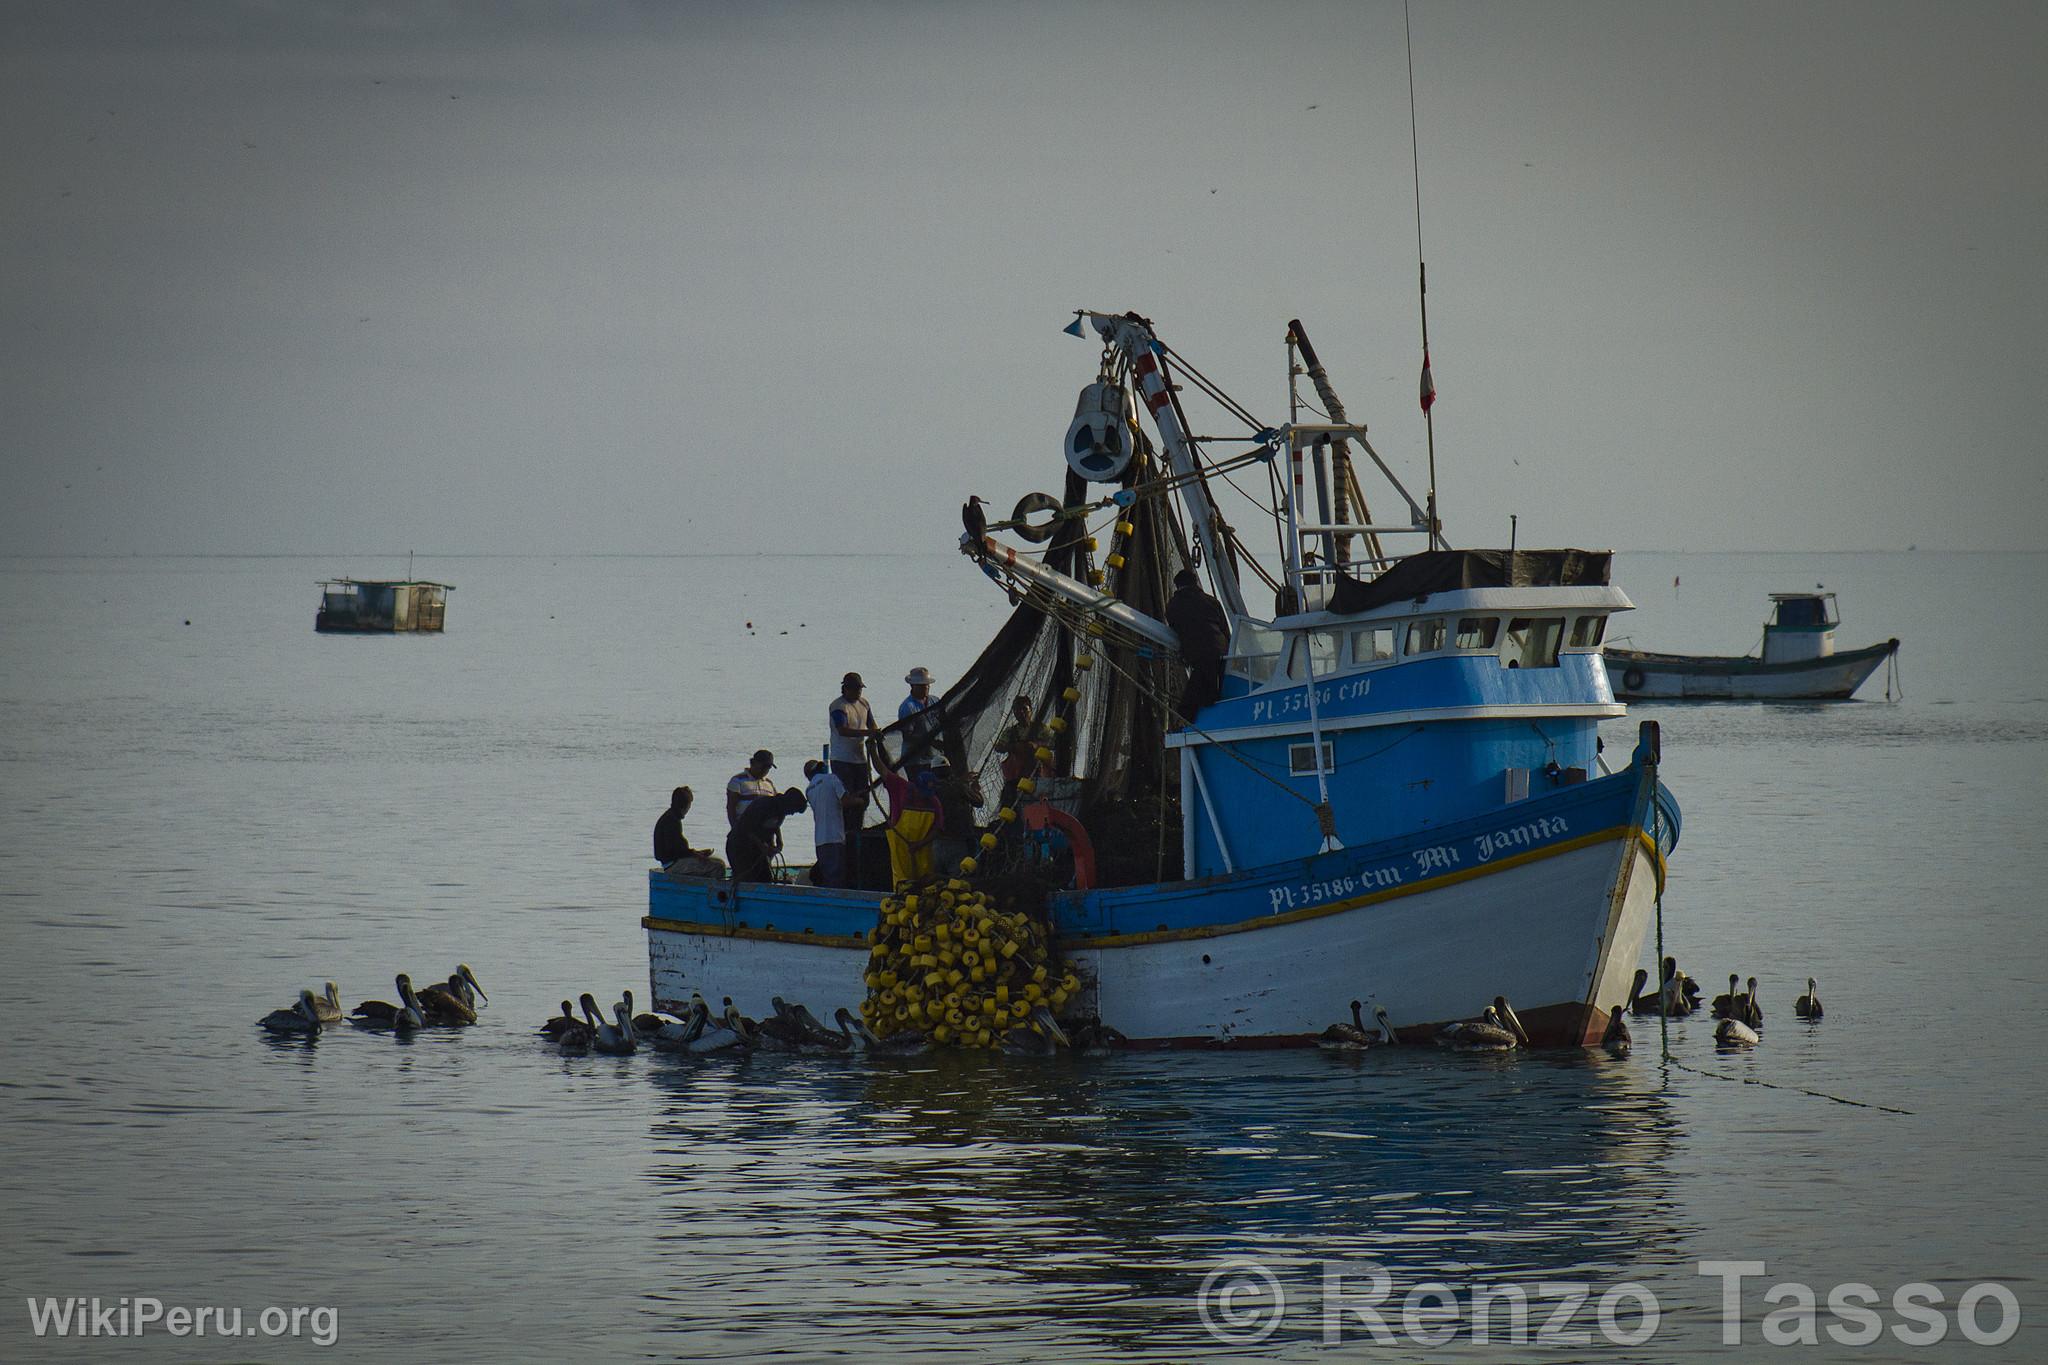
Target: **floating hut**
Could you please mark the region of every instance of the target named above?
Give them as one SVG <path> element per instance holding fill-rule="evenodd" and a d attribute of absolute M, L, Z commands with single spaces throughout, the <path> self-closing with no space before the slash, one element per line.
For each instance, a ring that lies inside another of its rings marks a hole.
<path fill-rule="evenodd" d="M 444 627 L 446 595 L 455 585 L 419 580 L 383 581 L 340 578 L 321 581 L 321 597 L 315 624 L 316 631 L 334 633 L 441 632 Z"/>

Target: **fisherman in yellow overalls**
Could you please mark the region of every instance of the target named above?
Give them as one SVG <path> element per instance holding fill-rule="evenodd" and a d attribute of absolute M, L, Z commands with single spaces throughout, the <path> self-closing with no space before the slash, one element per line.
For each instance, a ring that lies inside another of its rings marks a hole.
<path fill-rule="evenodd" d="M 891 859 L 892 879 L 897 885 L 926 879 L 934 873 L 934 842 L 943 829 L 943 817 L 936 776 L 929 769 L 917 772 L 915 778 L 907 778 L 889 767 L 885 755 L 877 750 L 875 758 L 880 781 L 888 795 L 889 815 L 885 828 Z"/>

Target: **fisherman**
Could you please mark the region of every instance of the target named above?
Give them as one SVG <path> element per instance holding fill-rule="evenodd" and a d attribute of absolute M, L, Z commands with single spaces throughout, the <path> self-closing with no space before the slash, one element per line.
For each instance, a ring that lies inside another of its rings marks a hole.
<path fill-rule="evenodd" d="M 683 859 L 698 856 L 696 851 L 691 849 L 684 838 L 681 826 L 693 802 L 693 793 L 689 786 L 679 786 L 673 790 L 671 804 L 657 821 L 653 833 L 653 853 L 655 860 L 666 869 Z"/>
<path fill-rule="evenodd" d="M 768 882 L 773 879 L 772 861 L 782 850 L 781 825 L 787 816 L 800 813 L 807 807 L 804 793 L 792 787 L 781 794 L 771 794 L 750 802 L 726 838 L 726 855 L 735 882 Z"/>
<path fill-rule="evenodd" d="M 1028 696 L 1020 694 L 1012 702 L 1012 723 L 1001 731 L 996 742 L 996 748 L 1002 753 L 1001 772 L 1004 782 L 1004 804 L 1008 805 L 1017 781 L 1043 767 L 1036 758 L 1036 751 L 1051 744 L 1051 733 L 1044 724 L 1034 719 L 1032 703 Z"/>
<path fill-rule="evenodd" d="M 852 837 L 848 855 L 849 875 L 858 880 L 859 832 L 864 823 L 869 793 L 874 787 L 867 760 L 865 744 L 880 737 L 870 704 L 862 695 L 865 683 L 858 672 L 848 672 L 843 676 L 841 692 L 828 706 L 830 737 L 828 754 L 832 771 L 839 777 L 847 792 L 845 803 L 847 829 Z"/>
<path fill-rule="evenodd" d="M 1198 574 L 1191 568 L 1184 568 L 1175 575 L 1175 589 L 1165 608 L 1165 620 L 1178 636 L 1181 653 L 1189 671 L 1180 709 L 1183 722 L 1192 721 L 1202 708 L 1220 699 L 1225 656 L 1229 647 L 1230 627 L 1228 617 L 1218 600 L 1201 589 Z"/>
<path fill-rule="evenodd" d="M 945 756 L 937 749 L 940 715 L 934 710 L 940 702 L 932 695 L 933 677 L 929 669 L 920 666 L 912 669 L 904 679 L 910 690 L 898 710 L 898 722 L 906 763 L 906 770 L 913 774 L 945 765 Z"/>
<path fill-rule="evenodd" d="M 886 825 L 893 882 L 899 885 L 931 877 L 933 870 L 933 843 L 945 828 L 938 776 L 926 769 L 907 776 L 892 769 L 877 745 L 875 757 L 878 780 L 888 795 L 889 813 Z"/>
<path fill-rule="evenodd" d="M 765 749 L 756 750 L 746 768 L 729 779 L 726 790 L 728 823 L 729 829 L 736 827 L 739 817 L 750 804 L 759 799 L 774 794 L 775 789 L 767 774 L 774 765 L 773 753 Z"/>
<path fill-rule="evenodd" d="M 806 800 L 814 819 L 815 865 L 812 877 L 813 884 L 824 887 L 847 886 L 846 829 L 844 805 L 847 793 L 843 783 L 824 761 L 814 759 L 806 762 L 804 770 L 807 779 Z"/>

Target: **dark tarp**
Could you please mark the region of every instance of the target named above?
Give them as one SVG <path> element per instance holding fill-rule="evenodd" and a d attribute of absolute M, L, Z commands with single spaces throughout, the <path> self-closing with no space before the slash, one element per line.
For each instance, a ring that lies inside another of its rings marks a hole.
<path fill-rule="evenodd" d="M 1355 614 L 1398 601 L 1415 600 L 1434 593 L 1488 587 L 1605 586 L 1610 582 L 1611 552 L 1593 552 L 1574 549 L 1522 550 L 1471 550 L 1426 551 L 1403 558 L 1368 583 L 1340 577 L 1327 606 L 1333 614 Z"/>

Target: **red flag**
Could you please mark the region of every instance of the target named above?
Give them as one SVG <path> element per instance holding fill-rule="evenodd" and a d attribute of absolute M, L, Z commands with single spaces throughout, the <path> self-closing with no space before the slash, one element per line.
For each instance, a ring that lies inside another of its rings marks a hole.
<path fill-rule="evenodd" d="M 1420 378 L 1420 405 L 1423 412 L 1428 414 L 1436 398 L 1436 392 L 1432 378 L 1429 354 L 1426 348 Z"/>

